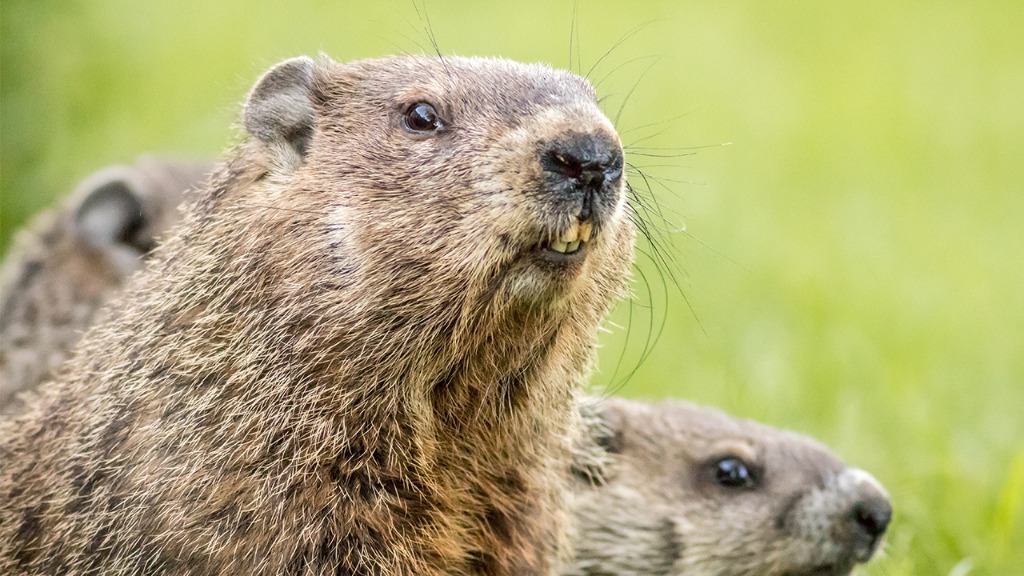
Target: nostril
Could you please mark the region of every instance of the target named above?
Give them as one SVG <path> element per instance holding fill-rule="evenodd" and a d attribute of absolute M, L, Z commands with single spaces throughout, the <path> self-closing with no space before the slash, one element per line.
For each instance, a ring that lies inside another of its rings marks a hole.
<path fill-rule="evenodd" d="M 541 157 L 541 163 L 544 170 L 587 188 L 602 186 L 606 182 L 615 181 L 621 177 L 623 164 L 621 150 L 616 143 L 600 135 L 592 134 L 571 134 L 550 142 Z"/>
<path fill-rule="evenodd" d="M 855 503 L 852 512 L 853 519 L 860 528 L 869 536 L 873 539 L 877 538 L 885 532 L 891 519 L 891 508 L 887 501 L 878 499 L 870 499 Z"/>
<path fill-rule="evenodd" d="M 543 163 L 546 170 L 557 173 L 571 179 L 579 179 L 583 175 L 584 169 L 583 162 L 570 153 L 564 151 L 554 150 L 550 150 L 545 154 Z"/>

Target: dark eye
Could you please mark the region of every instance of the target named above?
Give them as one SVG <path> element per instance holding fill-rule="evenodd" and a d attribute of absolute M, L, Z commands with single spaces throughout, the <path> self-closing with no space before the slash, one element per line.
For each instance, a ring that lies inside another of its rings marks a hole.
<path fill-rule="evenodd" d="M 403 120 L 406 128 L 413 132 L 430 132 L 439 130 L 442 124 L 434 107 L 430 103 L 421 102 L 413 105 L 405 112 Z"/>
<path fill-rule="evenodd" d="M 715 465 L 715 479 L 720 485 L 730 488 L 751 488 L 755 486 L 757 481 L 753 473 L 744 461 L 737 457 L 732 456 L 719 459 Z"/>

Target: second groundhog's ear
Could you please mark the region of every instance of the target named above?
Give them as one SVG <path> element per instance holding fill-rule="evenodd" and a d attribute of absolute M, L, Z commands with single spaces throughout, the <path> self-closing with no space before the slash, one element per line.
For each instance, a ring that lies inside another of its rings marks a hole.
<path fill-rule="evenodd" d="M 144 222 L 143 206 L 136 192 L 137 183 L 133 180 L 129 167 L 115 166 L 97 173 L 84 181 L 75 195 L 78 200 L 73 213 L 76 236 L 84 243 L 94 248 L 102 248 L 118 244 L 132 245 L 133 238 Z"/>
<path fill-rule="evenodd" d="M 273 146 L 283 145 L 295 151 L 301 158 L 306 154 L 313 133 L 314 115 L 313 85 L 315 76 L 315 62 L 307 56 L 287 60 L 277 65 L 263 75 L 251 92 L 244 108 L 243 119 L 245 129 L 254 137 L 264 143 Z"/>

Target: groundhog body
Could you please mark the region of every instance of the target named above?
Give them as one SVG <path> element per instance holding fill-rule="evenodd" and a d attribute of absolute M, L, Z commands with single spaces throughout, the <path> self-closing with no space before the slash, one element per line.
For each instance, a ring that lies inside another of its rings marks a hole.
<path fill-rule="evenodd" d="M 21 417 L 0 424 L 0 572 L 66 574 L 549 574 L 564 543 L 564 494 L 576 390 L 592 360 L 596 327 L 624 286 L 632 256 L 633 229 L 624 202 L 621 148 L 612 126 L 598 110 L 589 84 L 574 75 L 540 66 L 485 59 L 402 57 L 340 64 L 299 58 L 280 65 L 261 78 L 245 106 L 244 123 L 249 134 L 185 211 L 185 218 L 100 324 L 85 334 L 75 354 Z"/>
<path fill-rule="evenodd" d="M 0 412 L 11 413 L 21 409 L 22 403 L 15 394 L 32 389 L 50 376 L 67 355 L 84 330 L 93 323 L 96 310 L 122 288 L 125 278 L 142 267 L 142 260 L 179 217 L 178 209 L 187 191 L 200 183 L 213 164 L 144 156 L 134 165 L 113 165 L 88 176 L 62 204 L 39 215 L 16 237 L 0 271 Z"/>
<path fill-rule="evenodd" d="M 823 446 L 804 436 L 727 415 L 718 411 L 678 402 L 651 404 L 614 398 L 583 402 L 587 434 L 577 451 L 572 508 L 578 523 L 574 537 L 575 556 L 565 576 L 837 576 L 849 574 L 855 564 L 870 559 L 882 539 L 892 512 L 887 494 L 874 478 L 862 470 L 847 467 Z"/>

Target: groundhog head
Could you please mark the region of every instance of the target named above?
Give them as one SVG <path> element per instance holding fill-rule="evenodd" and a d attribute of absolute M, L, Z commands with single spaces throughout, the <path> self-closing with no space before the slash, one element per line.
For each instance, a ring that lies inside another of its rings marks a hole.
<path fill-rule="evenodd" d="M 835 576 L 848 574 L 855 564 L 870 560 L 879 545 L 893 513 L 887 494 L 874 478 L 862 470 L 847 467 L 821 445 L 807 437 L 684 403 L 647 404 L 621 399 L 600 400 L 585 409 L 590 437 L 604 457 L 585 456 L 591 465 L 578 466 L 574 506 L 579 523 L 576 558 L 570 574 L 725 576 Z"/>
<path fill-rule="evenodd" d="M 253 90 L 244 111 L 244 125 L 260 146 L 268 182 L 313 200 L 269 197 L 274 206 L 330 211 L 331 242 L 347 280 L 378 287 L 382 294 L 448 297 L 442 308 L 457 308 L 453 296 L 485 303 L 495 311 L 526 307 L 545 309 L 581 292 L 604 304 L 616 296 L 631 257 L 633 231 L 625 206 L 622 146 L 610 122 L 598 109 L 592 86 L 576 75 L 550 68 L 498 59 L 403 57 L 343 63 L 299 58 L 282 63 L 267 73 Z"/>

